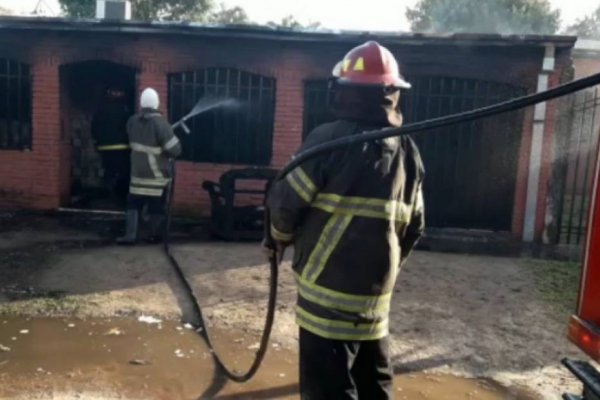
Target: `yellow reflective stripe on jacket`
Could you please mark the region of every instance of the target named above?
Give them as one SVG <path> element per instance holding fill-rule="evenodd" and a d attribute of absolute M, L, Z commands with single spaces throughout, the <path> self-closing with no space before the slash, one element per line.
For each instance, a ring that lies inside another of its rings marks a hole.
<path fill-rule="evenodd" d="M 161 147 L 152 146 L 148 146 L 143 144 L 137 143 L 131 143 L 130 146 L 133 151 L 135 151 L 154 155 L 158 155 L 162 154 L 163 151 Z"/>
<path fill-rule="evenodd" d="M 155 155 L 150 153 L 147 153 L 147 157 L 150 168 L 155 178 L 160 179 L 164 179 L 164 176 L 158 165 L 157 159 Z"/>
<path fill-rule="evenodd" d="M 110 151 L 123 150 L 127 150 L 131 147 L 127 144 L 115 144 L 113 145 L 106 145 L 98 146 L 97 149 L 99 151 Z"/>
<path fill-rule="evenodd" d="M 318 194 L 313 202 L 311 206 L 330 213 L 334 213 L 365 217 L 399 221 L 408 223 L 410 219 L 410 207 L 401 201 L 359 197 L 343 196 L 335 194 Z"/>
<path fill-rule="evenodd" d="M 315 316 L 298 306 L 296 314 L 297 323 L 303 328 L 317 335 L 328 339 L 339 340 L 375 340 L 383 338 L 389 334 L 389 319 L 387 318 L 381 321 L 372 324 L 364 323 L 356 323 L 344 321 L 333 320 Z"/>
<path fill-rule="evenodd" d="M 291 242 L 293 239 L 294 235 L 290 233 L 285 233 L 278 230 L 276 229 L 274 225 L 271 225 L 270 229 L 271 233 L 271 235 L 275 240 L 283 242 Z"/>
<path fill-rule="evenodd" d="M 178 140 L 177 136 L 174 136 L 162 147 L 166 150 L 169 150 L 176 146 L 178 143 L 179 145 L 179 138 Z"/>
<path fill-rule="evenodd" d="M 302 273 L 302 278 L 311 282 L 315 282 L 325 266 L 331 254 L 338 244 L 343 234 L 352 220 L 353 216 L 351 215 L 334 214 L 329 220 L 325 226 L 314 249 L 311 253 Z"/>
<path fill-rule="evenodd" d="M 163 189 L 161 188 L 157 189 L 138 187 L 134 186 L 130 186 L 130 192 L 131 194 L 156 197 L 161 197 L 163 193 Z"/>
<path fill-rule="evenodd" d="M 327 308 L 368 315 L 386 316 L 390 308 L 390 304 L 392 293 L 368 296 L 369 295 L 356 295 L 335 291 L 331 289 L 320 286 L 312 282 L 306 280 L 296 274 L 296 278 L 300 296 L 309 301 L 320 305 Z"/>
<path fill-rule="evenodd" d="M 317 192 L 316 186 L 307 174 L 303 171 L 301 167 L 298 167 L 288 174 L 286 178 L 287 181 L 298 195 L 302 198 L 305 202 L 310 203 L 314 197 Z"/>
<path fill-rule="evenodd" d="M 146 178 L 132 177 L 131 180 L 131 184 L 134 185 L 144 186 L 159 187 L 165 187 L 170 181 L 170 179 L 160 178 Z"/>

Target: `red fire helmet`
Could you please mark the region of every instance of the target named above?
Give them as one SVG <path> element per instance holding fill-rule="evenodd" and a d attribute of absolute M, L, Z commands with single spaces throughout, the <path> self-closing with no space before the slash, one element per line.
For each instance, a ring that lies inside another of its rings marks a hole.
<path fill-rule="evenodd" d="M 336 65 L 333 71 L 333 76 L 337 78 L 337 82 L 341 84 L 358 85 L 363 85 L 390 86 L 402 89 L 408 89 L 412 86 L 402 77 L 396 60 L 392 53 L 386 48 L 374 41 L 369 41 L 354 48 L 347 53 L 343 60 Z"/>

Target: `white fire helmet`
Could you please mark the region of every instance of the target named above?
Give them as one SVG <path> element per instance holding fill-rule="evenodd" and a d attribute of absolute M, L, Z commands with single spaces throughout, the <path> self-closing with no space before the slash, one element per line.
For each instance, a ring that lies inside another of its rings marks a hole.
<path fill-rule="evenodd" d="M 142 108 L 158 109 L 160 104 L 159 96 L 156 90 L 152 88 L 147 88 L 141 93 L 140 104 Z"/>

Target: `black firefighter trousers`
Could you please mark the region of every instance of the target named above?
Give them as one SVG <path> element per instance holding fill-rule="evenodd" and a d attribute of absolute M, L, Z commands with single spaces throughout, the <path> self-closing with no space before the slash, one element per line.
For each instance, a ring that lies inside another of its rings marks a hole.
<path fill-rule="evenodd" d="M 393 374 L 389 351 L 389 337 L 371 341 L 345 341 L 325 339 L 300 328 L 299 344 L 300 350 L 300 391 L 302 400 L 391 400 L 393 396 Z"/>

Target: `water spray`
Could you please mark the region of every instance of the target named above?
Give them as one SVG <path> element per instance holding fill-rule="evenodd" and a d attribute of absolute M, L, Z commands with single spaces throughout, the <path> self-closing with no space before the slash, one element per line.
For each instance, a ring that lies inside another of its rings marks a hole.
<path fill-rule="evenodd" d="M 223 97 L 214 97 L 208 96 L 200 99 L 189 113 L 173 125 L 172 128 L 175 129 L 179 127 L 188 135 L 190 135 L 191 131 L 186 123 L 189 119 L 217 108 L 232 108 L 237 107 L 242 104 L 239 100 L 233 98 Z"/>

